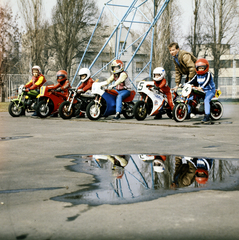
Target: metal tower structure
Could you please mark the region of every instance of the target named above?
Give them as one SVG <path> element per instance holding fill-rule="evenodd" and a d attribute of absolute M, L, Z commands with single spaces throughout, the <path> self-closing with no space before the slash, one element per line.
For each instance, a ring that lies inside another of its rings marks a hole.
<path fill-rule="evenodd" d="M 136 88 L 134 84 L 135 79 L 145 70 L 145 68 L 149 66 L 149 77 L 151 76 L 152 60 L 153 50 L 154 28 L 155 25 L 170 1 L 171 0 L 165 0 L 161 7 L 157 13 L 155 11 L 155 0 L 154 1 L 154 16 L 151 22 L 141 10 L 146 3 L 150 4 L 148 0 L 138 1 L 140 0 L 132 0 L 131 5 L 126 5 L 112 4 L 113 0 L 110 0 L 105 3 L 103 8 L 97 21 L 91 36 L 84 52 L 73 79 L 71 84 L 73 84 L 86 54 L 94 34 L 102 16 L 105 9 L 109 10 L 117 21 L 118 22 L 114 29 L 91 64 L 89 68 L 90 69 L 92 68 L 99 57 L 114 35 L 115 33 L 115 54 L 114 58 L 93 75 L 94 76 L 100 72 L 111 63 L 114 59 L 120 59 L 121 55 L 135 43 L 139 41 L 141 42 L 139 44 L 132 56 L 125 67 L 125 70 L 127 70 L 135 56 L 145 40 L 151 30 L 152 30 L 151 43 L 151 50 L 149 60 L 139 73 L 133 80 L 131 79 L 132 84 Z M 127 39 L 132 28 L 134 24 L 143 24 L 148 26 L 147 30 L 139 37 L 126 48 L 124 48 L 126 44 Z M 125 38 L 123 44 L 123 46 L 120 50 L 120 42 L 122 43 L 121 35 L 122 29 L 126 23 L 129 24 L 128 31 Z M 118 11 L 113 12 L 112 7 L 124 9 L 123 17 L 120 19 L 116 14 Z M 142 21 L 134 20 L 137 13 L 141 15 L 143 20 Z M 79 86 L 81 81 L 76 85 Z"/>

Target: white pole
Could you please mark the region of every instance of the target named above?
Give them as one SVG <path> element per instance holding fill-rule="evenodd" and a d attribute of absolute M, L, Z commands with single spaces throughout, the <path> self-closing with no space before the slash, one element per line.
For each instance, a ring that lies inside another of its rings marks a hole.
<path fill-rule="evenodd" d="M 236 64 L 235 55 L 234 53 L 233 62 L 233 72 L 232 87 L 232 99 L 235 99 L 236 97 L 237 90 L 236 81 Z"/>

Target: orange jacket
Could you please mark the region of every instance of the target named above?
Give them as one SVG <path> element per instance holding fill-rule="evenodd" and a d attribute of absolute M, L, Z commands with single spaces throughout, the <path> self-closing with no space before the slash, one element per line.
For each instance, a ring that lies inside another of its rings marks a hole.
<path fill-rule="evenodd" d="M 63 91 L 65 96 L 67 97 L 68 95 L 68 88 L 72 88 L 71 87 L 69 80 L 66 80 L 63 84 L 59 83 L 55 84 L 57 85 L 52 86 L 48 86 L 48 89 L 50 89 L 54 90 L 58 88 L 59 88 Z"/>
<path fill-rule="evenodd" d="M 170 92 L 170 88 L 167 83 L 166 80 L 167 79 L 163 79 L 160 81 L 154 81 L 155 86 L 160 88 L 161 91 L 166 94 L 166 93 Z"/>
<path fill-rule="evenodd" d="M 39 90 L 42 85 L 46 82 L 46 80 L 43 74 L 41 74 L 36 77 L 32 76 L 32 78 L 25 86 L 25 88 L 30 88 L 30 90 Z"/>
<path fill-rule="evenodd" d="M 94 82 L 95 81 L 91 78 L 90 77 L 87 81 L 82 83 L 78 88 L 79 89 L 83 89 L 84 93 L 85 92 L 90 89 L 91 89 L 92 85 Z"/>

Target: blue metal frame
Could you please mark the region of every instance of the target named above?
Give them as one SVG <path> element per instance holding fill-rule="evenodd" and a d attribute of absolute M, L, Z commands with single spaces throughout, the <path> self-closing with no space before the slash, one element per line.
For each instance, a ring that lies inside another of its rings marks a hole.
<path fill-rule="evenodd" d="M 149 0 L 145 0 L 145 1 L 136 6 L 138 0 L 132 0 L 132 3 L 129 5 L 124 5 L 114 4 L 110 3 L 114 0 L 110 0 L 105 3 L 103 8 L 98 19 L 89 41 L 80 61 L 73 79 L 71 83 L 73 85 L 74 82 L 79 71 L 84 58 L 99 22 L 106 7 L 118 21 L 118 23 L 105 43 L 91 64 L 89 68 L 90 69 L 92 68 L 99 57 L 115 33 L 117 34 L 115 40 L 115 56 L 109 63 L 104 66 L 91 77 L 93 77 L 101 71 L 102 71 L 104 67 L 108 66 L 112 61 L 116 59 L 120 59 L 121 55 L 131 46 L 137 41 L 142 38 L 140 43 L 125 68 L 127 70 L 144 41 L 152 28 L 151 47 L 150 58 L 148 63 L 146 65 L 136 77 L 132 80 L 130 80 L 135 88 L 134 82 L 139 75 L 143 72 L 149 64 L 149 77 L 151 76 L 152 66 L 153 47 L 154 35 L 154 27 L 156 23 L 160 17 L 170 1 L 171 0 L 165 0 L 158 13 L 155 13 L 155 6 L 154 9 L 154 18 L 152 22 L 146 17 L 140 9 L 140 7 L 147 3 Z M 124 47 L 133 23 L 138 24 L 148 24 L 149 26 L 148 30 L 144 33 L 125 50 Z M 126 36 L 123 45 L 122 49 L 120 49 L 120 44 L 122 28 L 125 22 L 131 23 Z M 110 6 L 117 7 L 127 8 L 125 13 L 120 20 L 115 14 L 110 8 Z M 145 21 L 134 21 L 136 12 L 139 12 L 145 19 Z M 130 13 L 134 12 L 133 16 L 132 21 L 126 20 Z M 77 88 L 81 84 L 81 80 L 77 85 Z"/>

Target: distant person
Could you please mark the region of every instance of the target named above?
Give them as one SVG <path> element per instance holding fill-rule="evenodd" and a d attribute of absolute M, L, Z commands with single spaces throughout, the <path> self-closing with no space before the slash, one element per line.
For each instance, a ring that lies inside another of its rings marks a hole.
<path fill-rule="evenodd" d="M 38 66 L 36 65 L 32 67 L 32 77 L 30 81 L 24 86 L 26 89 L 26 91 L 35 90 L 39 92 L 40 92 L 40 89 L 42 85 L 46 82 L 45 76 L 41 73 L 41 68 Z M 37 116 L 37 112 L 35 111 L 32 116 L 35 117 Z"/>
<path fill-rule="evenodd" d="M 78 74 L 79 74 L 81 82 L 82 82 L 80 86 L 78 88 L 77 93 L 80 94 L 85 93 L 87 91 L 92 89 L 92 84 L 93 86 L 94 81 L 91 77 L 91 73 L 89 69 L 87 68 L 81 68 Z M 85 118 L 85 113 L 81 112 L 80 113 L 80 114 L 75 117 L 77 118 Z"/>
<path fill-rule="evenodd" d="M 169 87 L 165 78 L 165 72 L 164 68 L 160 67 L 158 67 L 153 70 L 153 75 L 154 85 L 162 92 L 167 96 L 169 106 L 170 106 L 171 111 L 172 111 L 174 107 L 171 91 L 170 87 Z M 162 114 L 160 113 L 156 115 L 154 119 L 160 119 L 162 118 Z"/>
<path fill-rule="evenodd" d="M 186 75 L 186 79 L 185 82 L 187 82 L 191 80 L 194 76 L 196 74 L 195 67 L 195 63 L 197 60 L 197 58 L 190 53 L 186 51 L 182 50 L 179 49 L 179 47 L 178 43 L 174 42 L 173 42 L 168 45 L 168 48 L 170 52 L 170 53 L 173 57 L 175 68 L 175 79 L 176 87 L 174 88 L 175 90 L 176 91 L 178 87 L 181 82 L 183 74 L 184 75 Z"/>
<path fill-rule="evenodd" d="M 197 74 L 194 76 L 192 80 L 187 83 L 190 84 L 191 84 L 197 87 L 198 90 L 202 90 L 205 92 L 204 103 L 205 116 L 204 117 L 202 120 L 202 123 L 206 123 L 210 122 L 210 102 L 211 100 L 214 96 L 216 92 L 215 84 L 213 80 L 212 74 L 209 71 L 209 64 L 207 60 L 203 58 L 199 59 L 198 59 L 195 64 L 195 69 Z M 189 107 L 189 111 L 190 113 L 190 109 Z"/>

